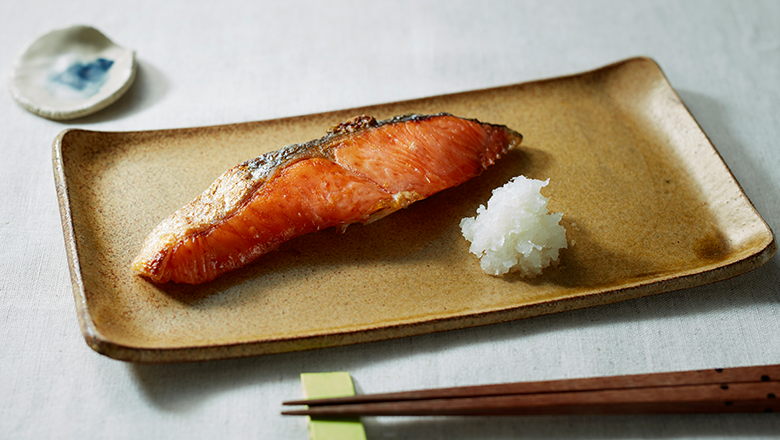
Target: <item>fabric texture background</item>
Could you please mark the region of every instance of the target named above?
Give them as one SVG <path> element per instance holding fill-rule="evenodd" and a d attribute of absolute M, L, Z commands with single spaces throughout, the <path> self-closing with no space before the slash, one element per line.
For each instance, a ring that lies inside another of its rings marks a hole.
<path fill-rule="evenodd" d="M 70 122 L 53 122 L 24 111 L 7 93 L 0 93 L 0 391 L 0 439 L 69 438 L 305 439 L 306 419 L 280 416 L 281 401 L 301 397 L 300 372 L 349 371 L 359 393 L 451 386 L 780 363 L 780 264 L 776 258 L 754 272 L 720 283 L 600 307 L 478 328 L 341 348 L 225 361 L 167 365 L 134 365 L 99 356 L 85 344 L 77 323 L 52 173 L 51 144 L 58 132 L 71 127 L 108 131 L 143 130 L 211 125 L 277 118 L 497 86 L 581 72 L 635 56 L 655 58 L 770 227 L 780 229 L 780 1 L 493 1 L 305 2 L 181 1 L 56 1 L 0 2 L 0 71 L 7 75 L 19 50 L 34 37 L 52 29 L 77 24 L 93 25 L 119 44 L 136 50 L 139 63 L 137 83 L 115 104 L 96 114 Z M 780 434 L 780 414 L 764 415 L 482 418 L 366 418 L 368 439 L 643 438 L 772 438 Z"/>

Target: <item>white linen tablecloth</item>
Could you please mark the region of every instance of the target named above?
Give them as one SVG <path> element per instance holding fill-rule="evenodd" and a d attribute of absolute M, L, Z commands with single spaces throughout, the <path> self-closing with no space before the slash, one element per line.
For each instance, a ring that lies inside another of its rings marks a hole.
<path fill-rule="evenodd" d="M 322 2 L 164 1 L 27 1 L 0 2 L 0 71 L 7 75 L 21 46 L 43 32 L 74 24 L 94 25 L 120 44 L 138 51 L 138 80 L 124 97 L 100 113 L 70 122 L 53 122 L 26 112 L 6 93 L 0 93 L 0 437 L 4 439 L 78 438 L 303 439 L 307 437 L 305 419 L 280 416 L 281 401 L 301 396 L 300 372 L 350 371 L 360 393 L 421 388 L 780 363 L 780 264 L 776 258 L 754 272 L 720 283 L 600 307 L 491 326 L 340 348 L 224 361 L 168 365 L 138 365 L 111 360 L 88 349 L 78 328 L 52 174 L 51 142 L 61 130 L 71 127 L 110 131 L 141 130 L 211 125 L 276 118 L 504 85 L 580 72 L 639 55 L 655 58 L 764 218 L 776 232 L 780 223 L 780 1 L 482 1 Z M 711 416 L 611 416 L 396 419 L 365 418 L 368 439 L 639 438 L 771 438 L 780 434 L 780 415 L 763 414 Z"/>

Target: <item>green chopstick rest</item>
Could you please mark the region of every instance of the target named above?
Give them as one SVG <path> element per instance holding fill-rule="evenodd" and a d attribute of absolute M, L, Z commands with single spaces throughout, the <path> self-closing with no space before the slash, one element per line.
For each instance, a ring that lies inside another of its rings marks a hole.
<path fill-rule="evenodd" d="M 304 373 L 300 375 L 305 398 L 309 399 L 351 396 L 355 394 L 353 385 L 349 372 L 330 372 L 328 373 Z M 366 434 L 362 423 L 358 417 L 342 418 L 338 419 L 314 417 L 309 417 L 308 430 L 310 440 L 366 440 Z"/>

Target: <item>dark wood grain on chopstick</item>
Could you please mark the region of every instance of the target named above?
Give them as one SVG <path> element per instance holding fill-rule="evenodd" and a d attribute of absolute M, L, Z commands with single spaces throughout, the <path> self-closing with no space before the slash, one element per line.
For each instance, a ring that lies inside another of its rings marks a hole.
<path fill-rule="evenodd" d="M 756 382 L 780 381 L 780 365 L 745 367 L 646 374 L 561 380 L 484 385 L 399 392 L 350 396 L 338 398 L 299 400 L 284 402 L 283 405 L 307 405 L 311 407 L 322 405 L 337 405 L 357 403 L 445 399 L 463 397 L 478 397 L 591 391 L 622 390 L 639 388 L 662 387 L 686 385 L 729 384 Z"/>
<path fill-rule="evenodd" d="M 530 415 L 571 414 L 659 414 L 704 413 L 769 412 L 780 411 L 780 382 L 761 380 L 762 374 L 757 382 L 696 385 L 655 386 L 640 388 L 539 393 L 492 396 L 358 403 L 311 407 L 307 410 L 287 411 L 282 414 L 342 417 L 348 416 L 455 415 Z"/>

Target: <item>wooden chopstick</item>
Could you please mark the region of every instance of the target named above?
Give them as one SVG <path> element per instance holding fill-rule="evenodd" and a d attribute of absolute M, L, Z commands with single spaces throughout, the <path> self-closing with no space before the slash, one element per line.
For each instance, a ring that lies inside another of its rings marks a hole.
<path fill-rule="evenodd" d="M 282 412 L 286 415 L 350 416 L 371 415 L 507 415 L 530 414 L 626 414 L 754 412 L 767 412 L 780 411 L 780 402 L 776 396 L 780 396 L 780 365 L 635 375 L 460 387 L 355 396 L 327 399 L 315 399 L 284 402 L 284 405 L 309 405 L 308 409 Z"/>

